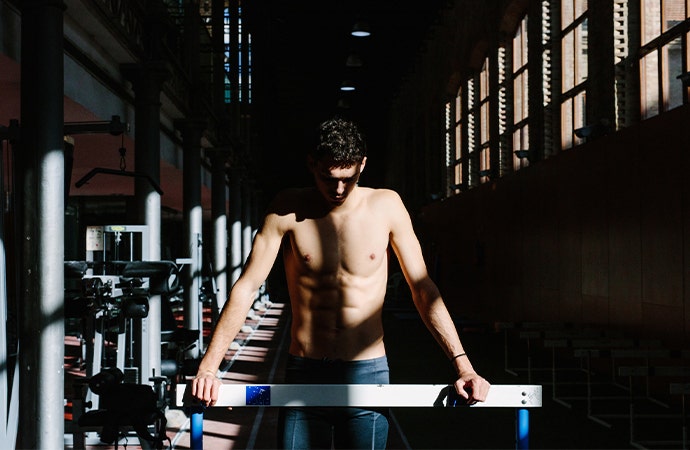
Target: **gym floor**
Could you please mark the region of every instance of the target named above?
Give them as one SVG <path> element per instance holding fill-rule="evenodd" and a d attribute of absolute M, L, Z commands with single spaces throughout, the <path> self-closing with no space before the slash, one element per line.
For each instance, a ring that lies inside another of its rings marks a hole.
<path fill-rule="evenodd" d="M 584 399 L 585 377 L 576 360 L 559 360 L 559 367 L 569 367 L 571 373 L 559 374 L 559 398 L 568 398 L 569 407 L 552 400 L 551 365 L 551 351 L 532 352 L 530 380 L 525 369 L 527 358 L 525 342 L 514 332 L 507 336 L 493 324 L 472 323 L 457 319 L 456 323 L 467 351 L 477 371 L 494 384 L 543 384 L 543 407 L 530 409 L 529 447 L 536 449 L 618 449 L 631 448 L 627 401 L 608 380 L 610 376 L 602 373 L 591 385 L 601 386 L 602 394 L 616 398 L 596 403 L 597 410 L 622 412 L 615 418 L 606 418 L 606 426 L 587 417 L 587 405 Z M 388 449 L 515 449 L 515 410 L 506 408 L 393 408 Z M 384 315 L 387 348 L 392 383 L 445 384 L 453 379 L 452 368 L 410 304 L 386 308 Z M 255 330 L 249 335 L 243 335 L 244 345 L 239 351 L 229 350 L 226 359 L 230 367 L 223 378 L 227 383 L 279 383 L 282 378 L 288 334 L 289 312 L 285 304 L 275 303 L 250 324 Z M 204 414 L 204 449 L 275 449 L 277 418 L 276 408 L 247 408 L 210 408 Z M 660 420 L 661 416 L 636 423 L 636 442 L 646 438 L 652 440 L 677 441 L 671 444 L 656 444 L 645 448 L 680 448 L 682 429 L 679 406 L 665 409 L 673 418 Z M 167 434 L 173 449 L 190 449 L 188 415 L 181 409 L 173 407 L 168 410 Z M 508 360 L 516 375 L 506 370 L 506 341 L 510 350 Z M 140 448 L 130 443 L 127 448 Z"/>

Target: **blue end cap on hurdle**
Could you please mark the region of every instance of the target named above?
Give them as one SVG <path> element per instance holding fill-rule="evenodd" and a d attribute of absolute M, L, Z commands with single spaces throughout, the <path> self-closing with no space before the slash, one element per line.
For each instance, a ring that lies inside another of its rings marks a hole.
<path fill-rule="evenodd" d="M 246 406 L 271 406 L 271 395 L 270 386 L 247 386 L 246 389 Z"/>

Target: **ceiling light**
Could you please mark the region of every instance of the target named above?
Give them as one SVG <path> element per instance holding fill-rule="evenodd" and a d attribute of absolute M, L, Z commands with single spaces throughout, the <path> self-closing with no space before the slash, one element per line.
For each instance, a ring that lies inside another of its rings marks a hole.
<path fill-rule="evenodd" d="M 361 37 L 366 37 L 370 35 L 370 30 L 368 24 L 364 22 L 359 21 L 354 24 L 351 34 L 354 36 Z"/>
<path fill-rule="evenodd" d="M 340 89 L 342 91 L 353 91 L 355 90 L 355 86 L 353 82 L 350 80 L 346 80 L 341 84 Z"/>

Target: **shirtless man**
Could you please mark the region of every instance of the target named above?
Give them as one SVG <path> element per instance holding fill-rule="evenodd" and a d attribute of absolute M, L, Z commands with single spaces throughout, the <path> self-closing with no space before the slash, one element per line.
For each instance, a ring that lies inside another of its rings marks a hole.
<path fill-rule="evenodd" d="M 387 283 L 389 246 L 395 251 L 420 316 L 459 374 L 454 388 L 470 403 L 485 400 L 490 384 L 474 371 L 435 283 L 430 279 L 410 217 L 399 195 L 388 189 L 374 189 L 358 186 L 358 181 L 366 163 L 366 146 L 355 124 L 341 119 L 332 119 L 321 124 L 319 145 L 306 158 L 316 184 L 313 188 L 287 190 L 278 195 L 269 207 L 262 226 L 254 238 L 252 251 L 242 274 L 232 289 L 192 385 L 192 396 L 211 406 L 217 401 L 220 382 L 215 375 L 230 344 L 242 326 L 258 290 L 269 274 L 278 253 L 282 250 L 292 310 L 291 340 L 285 383 L 345 384 L 349 383 L 370 384 L 389 383 L 389 377 L 381 315 Z M 388 430 L 385 412 L 350 408 L 336 409 L 286 408 L 281 411 L 279 444 L 284 448 L 330 448 L 332 441 L 337 448 L 385 448 Z"/>

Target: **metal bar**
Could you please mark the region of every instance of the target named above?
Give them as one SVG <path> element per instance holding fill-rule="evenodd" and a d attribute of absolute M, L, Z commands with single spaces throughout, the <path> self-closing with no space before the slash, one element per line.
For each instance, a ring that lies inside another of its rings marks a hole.
<path fill-rule="evenodd" d="M 215 407 L 265 406 L 282 407 L 288 406 L 321 407 L 414 407 L 461 406 L 462 401 L 454 392 L 454 387 L 447 385 L 401 384 L 266 384 L 223 384 L 220 388 L 219 397 Z M 492 385 L 486 401 L 477 403 L 470 407 L 510 407 L 519 408 L 540 407 L 542 403 L 542 387 L 538 385 Z M 177 406 L 193 406 L 197 404 L 188 393 L 185 384 L 177 384 Z M 447 404 L 448 400 L 455 404 Z"/>
<path fill-rule="evenodd" d="M 492 385 L 485 402 L 468 405 L 457 394 L 453 385 L 394 384 L 331 384 L 327 385 L 311 384 L 223 384 L 220 388 L 219 397 L 214 407 L 389 407 L 504 407 L 517 409 L 516 448 L 527 449 L 529 442 L 529 408 L 542 407 L 542 385 Z M 190 430 L 190 448 L 198 450 L 203 448 L 203 407 L 191 397 L 186 384 L 178 384 L 176 388 L 176 405 L 190 408 L 191 413 Z"/>

